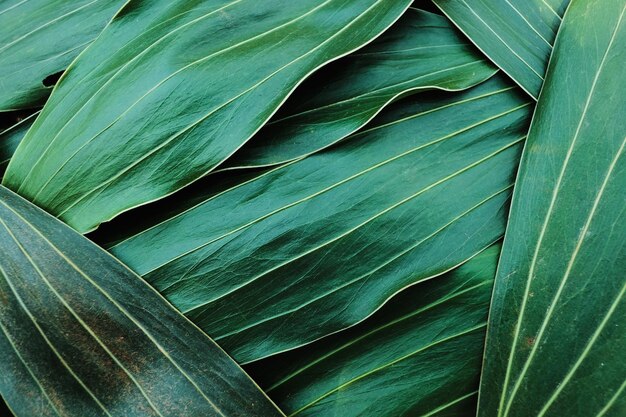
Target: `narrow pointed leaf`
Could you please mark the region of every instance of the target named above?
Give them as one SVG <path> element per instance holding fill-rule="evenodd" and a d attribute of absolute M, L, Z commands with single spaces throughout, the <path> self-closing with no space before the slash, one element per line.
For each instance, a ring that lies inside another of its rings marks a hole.
<path fill-rule="evenodd" d="M 555 37 L 561 22 L 562 16 L 570 0 L 433 0 L 436 5 L 497 65 L 534 98 L 538 97 L 542 84 Z"/>
<path fill-rule="evenodd" d="M 626 1 L 573 0 L 563 20 L 524 154 L 496 282 L 489 326 L 479 416 L 626 416 L 626 334 L 624 327 L 626 316 L 626 154 L 626 122 L 622 116 L 626 113 L 625 81 L 623 71 L 626 60 Z"/>
<path fill-rule="evenodd" d="M 287 164 L 221 193 L 172 218 L 111 247 L 114 254 L 125 261 L 239 361 L 247 362 L 299 346 L 362 320 L 403 287 L 440 274 L 461 263 L 502 236 L 509 196 L 531 107 L 515 88 L 497 78 L 463 93 L 423 93 L 391 106 L 371 126 L 338 146 Z"/>
<path fill-rule="evenodd" d="M 10 160 L 21 141 L 30 127 L 31 127 L 39 113 L 40 112 L 36 112 L 15 123 L 15 124 L 0 132 L 0 178 L 2 177 Z"/>
<path fill-rule="evenodd" d="M 373 416 L 382 417 L 413 416 L 475 416 L 487 315 L 499 250 L 498 245 L 488 249 L 463 265 L 439 278 L 407 289 L 392 299 L 380 310 L 359 325 L 300 349 L 251 365 L 249 371 L 289 416 Z"/>
<path fill-rule="evenodd" d="M 205 175 L 242 145 L 259 129 L 303 78 L 327 62 L 361 47 L 390 26 L 410 4 L 410 0 L 316 0 L 294 1 L 212 0 L 208 1 L 162 0 L 148 2 L 131 0 L 116 16 L 98 38 L 67 71 L 37 121 L 24 139 L 7 169 L 4 184 L 63 220 L 80 232 L 86 232 L 126 210 L 167 195 Z"/>
<path fill-rule="evenodd" d="M 300 87 L 281 108 L 276 117 L 247 144 L 225 163 L 222 168 L 266 166 L 288 161 L 316 151 L 337 142 L 364 125 L 384 107 L 399 97 L 427 89 L 460 90 L 476 85 L 493 75 L 497 71 L 467 41 L 445 17 L 415 9 L 409 9 L 396 24 L 372 44 L 320 70 Z"/>
<path fill-rule="evenodd" d="M 122 0 L 3 0 L 0 4 L 0 112 L 4 111 L 38 107 L 42 107 L 52 88 L 46 79 L 64 70 L 77 55 L 95 39 L 115 13 L 126 2 Z"/>
<path fill-rule="evenodd" d="M 117 260 L 51 216 L 0 186 L 0 391 L 18 416 L 173 416 L 270 416 L 281 414 L 239 367 L 212 341 L 174 309 L 149 286 Z"/>

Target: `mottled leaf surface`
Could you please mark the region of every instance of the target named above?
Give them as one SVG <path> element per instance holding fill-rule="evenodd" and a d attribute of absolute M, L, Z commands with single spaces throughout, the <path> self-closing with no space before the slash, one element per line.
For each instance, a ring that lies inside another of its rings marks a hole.
<path fill-rule="evenodd" d="M 46 79 L 65 69 L 77 55 L 95 39 L 115 13 L 126 1 L 119 0 L 4 0 L 0 4 L 0 112 L 42 106 L 52 89 Z"/>
<path fill-rule="evenodd" d="M 479 409 L 479 416 L 626 416 L 626 333 L 623 328 L 626 320 L 626 160 L 624 153 L 626 142 L 626 104 L 624 70 L 626 59 L 626 1 L 573 0 L 563 20 L 522 160 L 497 278 L 490 318 Z"/>
<path fill-rule="evenodd" d="M 20 145 L 6 172 L 4 184 L 61 219 L 80 232 L 86 232 L 126 210 L 163 197 L 205 175 L 247 141 L 267 120 L 302 79 L 319 67 L 364 45 L 390 26 L 410 4 L 410 0 L 305 0 L 301 1 L 267 0 L 193 0 L 130 0 L 115 17 L 103 32 L 67 70 L 39 117 Z"/>
<path fill-rule="evenodd" d="M 460 264 L 502 236 L 509 198 L 532 104 L 513 87 L 498 77 L 462 93 L 422 93 L 392 105 L 368 128 L 335 147 L 279 167 L 218 194 L 172 218 L 113 246 L 111 251 L 141 275 L 239 361 L 247 362 L 299 346 L 363 320 L 401 288 L 440 274 Z"/>
<path fill-rule="evenodd" d="M 380 417 L 419 416 L 475 416 L 479 381 L 488 309 L 500 246 L 493 246 L 458 268 L 436 279 L 409 288 L 390 300 L 382 309 L 357 326 L 299 349 L 260 362 L 249 367 L 249 371 L 289 416 L 375 416 Z"/>
<path fill-rule="evenodd" d="M 542 85 L 555 37 L 561 22 L 563 14 L 570 0 L 433 0 L 436 5 L 497 65 L 534 98 L 538 97 Z"/>
<path fill-rule="evenodd" d="M 124 416 L 273 416 L 282 414 L 237 365 L 211 340 L 167 303 L 163 298 L 121 263 L 65 225 L 5 188 L 0 186 L 0 392 L 18 416 Z"/>
<path fill-rule="evenodd" d="M 368 122 L 385 106 L 399 97 L 427 89 L 459 90 L 473 86 L 492 76 L 496 71 L 450 22 L 444 17 L 417 9 L 410 9 L 390 29 L 374 42 L 358 51 L 323 68 L 304 82 L 281 108 L 275 117 L 239 151 L 223 164 L 220 168 L 267 166 L 291 160 L 326 147 L 344 138 Z"/>

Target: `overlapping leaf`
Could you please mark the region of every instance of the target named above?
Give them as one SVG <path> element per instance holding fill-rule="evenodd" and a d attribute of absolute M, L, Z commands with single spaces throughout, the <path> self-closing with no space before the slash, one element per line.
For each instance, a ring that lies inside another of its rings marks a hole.
<path fill-rule="evenodd" d="M 496 282 L 488 333 L 479 416 L 622 416 L 626 414 L 626 333 L 623 328 L 626 317 L 626 158 L 624 154 L 626 143 L 626 101 L 623 71 L 626 60 L 626 1 L 572 0 L 559 33 L 523 158 Z"/>
<path fill-rule="evenodd" d="M 96 37 L 125 1 L 121 0 L 3 0 L 0 5 L 0 111 L 4 111 L 37 107 L 43 105 L 51 90 L 51 85 L 44 85 L 44 79 L 65 69 L 76 56 Z"/>
<path fill-rule="evenodd" d="M 426 89 L 460 90 L 476 85 L 493 75 L 496 71 L 465 39 L 445 17 L 415 9 L 409 9 L 393 27 L 370 45 L 320 70 L 300 87 L 281 108 L 277 116 L 248 143 L 224 164 L 222 168 L 261 166 L 271 165 L 291 160 L 318 150 L 338 141 L 361 127 L 392 101 L 402 96 Z"/>
<path fill-rule="evenodd" d="M 125 210 L 165 196 L 203 176 L 230 155 L 254 134 L 305 76 L 325 63 L 354 50 L 371 40 L 392 24 L 410 4 L 410 0 L 313 0 L 286 2 L 282 0 L 213 0 L 207 1 L 159 0 L 150 2 L 130 1 L 116 16 L 98 38 L 67 71 L 38 119 L 20 145 L 6 172 L 4 184 L 55 215 L 82 233 L 88 231 Z"/>
<path fill-rule="evenodd" d="M 281 414 L 248 377 L 221 349 L 181 315 L 141 279 L 112 257 L 71 229 L 6 189 L 0 186 L 0 391 L 15 412 L 22 416 L 173 416 L 269 416 Z"/>
<path fill-rule="evenodd" d="M 391 106 L 368 129 L 349 138 L 341 145 L 274 169 L 247 182 L 219 193 L 185 212 L 116 245 L 111 249 L 240 361 L 247 362 L 289 349 L 349 326 L 365 318 L 404 286 L 436 276 L 466 260 L 502 236 L 507 203 L 528 121 L 530 105 L 515 88 L 497 78 L 463 93 L 422 93 Z"/>
<path fill-rule="evenodd" d="M 1 178 L 12 156 L 28 130 L 31 127 L 39 113 L 39 111 L 18 121 L 13 125 L 4 130 L 0 131 L 0 178 Z"/>
<path fill-rule="evenodd" d="M 250 372 L 266 389 L 268 394 L 291 416 L 361 416 L 394 417 L 403 415 L 420 416 L 475 416 L 476 403 L 489 301 L 500 247 L 494 246 L 453 271 L 437 279 L 409 288 L 394 298 L 373 316 L 357 326 L 305 347 L 261 362 L 250 367 Z"/>
<path fill-rule="evenodd" d="M 433 0 L 439 8 L 497 65 L 536 100 L 539 94 L 556 34 L 561 22 L 561 18 L 570 0 Z"/>

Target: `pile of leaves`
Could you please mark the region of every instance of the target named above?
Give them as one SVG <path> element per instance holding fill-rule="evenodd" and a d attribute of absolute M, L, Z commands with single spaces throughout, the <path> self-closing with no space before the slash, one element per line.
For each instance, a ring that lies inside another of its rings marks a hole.
<path fill-rule="evenodd" d="M 0 392 L 15 417 L 56 416 L 475 416 L 623 417 L 626 413 L 626 77 L 626 0 L 134 0 L 3 0 L 0 4 L 0 284 Z"/>

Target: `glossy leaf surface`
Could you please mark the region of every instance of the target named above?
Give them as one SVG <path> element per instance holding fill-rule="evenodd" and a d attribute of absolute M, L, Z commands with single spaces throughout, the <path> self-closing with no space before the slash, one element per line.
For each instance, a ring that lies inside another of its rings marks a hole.
<path fill-rule="evenodd" d="M 250 372 L 289 416 L 375 416 L 379 417 L 418 416 L 475 416 L 479 381 L 488 309 L 499 251 L 499 246 L 493 246 L 460 267 L 436 279 L 409 288 L 392 299 L 379 311 L 357 326 L 299 349 L 268 359 L 250 367 Z"/>
<path fill-rule="evenodd" d="M 422 93 L 391 106 L 367 130 L 353 136 L 340 145 L 280 167 L 223 192 L 174 217 L 112 247 L 111 251 L 147 280 L 239 361 L 247 362 L 299 346 L 363 320 L 399 290 L 411 284 L 439 275 L 469 258 L 502 236 L 510 191 L 528 121 L 531 105 L 515 88 L 496 78 L 463 93 Z"/>
<path fill-rule="evenodd" d="M 553 43 L 569 0 L 433 0 L 436 5 L 497 65 L 534 98 L 538 97 L 544 78 Z"/>
<path fill-rule="evenodd" d="M 3 0 L 0 4 L 0 112 L 42 106 L 53 88 L 48 83 L 46 78 L 64 70 L 77 55 L 95 39 L 115 13 L 126 2 L 122 0 Z"/>
<path fill-rule="evenodd" d="M 626 158 L 624 154 L 626 143 L 626 104 L 624 70 L 626 59 L 626 1 L 573 0 L 563 20 L 525 149 L 498 272 L 490 318 L 479 411 L 479 416 L 626 416 L 626 334 L 624 327 L 626 316 Z"/>
<path fill-rule="evenodd" d="M 410 0 L 311 0 L 287 2 L 280 0 L 255 1 L 251 0 L 157 0 L 149 2 L 134 0 L 124 7 L 97 39 L 66 72 L 38 119 L 19 147 L 7 170 L 4 184 L 61 219 L 80 232 L 86 232 L 126 210 L 163 197 L 205 175 L 242 145 L 259 129 L 303 78 L 325 63 L 354 50 L 371 40 L 392 24 L 410 4 Z"/>
<path fill-rule="evenodd" d="M 281 414 L 243 371 L 211 340 L 167 303 L 159 294 L 117 260 L 51 216 L 4 188 L 0 187 L 0 390 L 18 416 L 173 416 L 272 416 Z"/>
<path fill-rule="evenodd" d="M 385 106 L 399 97 L 427 89 L 459 90 L 473 86 L 492 76 L 496 71 L 454 27 L 445 17 L 415 9 L 410 9 L 392 27 L 373 43 L 356 52 L 325 67 L 304 82 L 281 108 L 276 117 L 271 121 L 240 150 L 221 167 L 225 168 L 275 165 L 311 153 L 337 142 L 364 125 Z"/>

